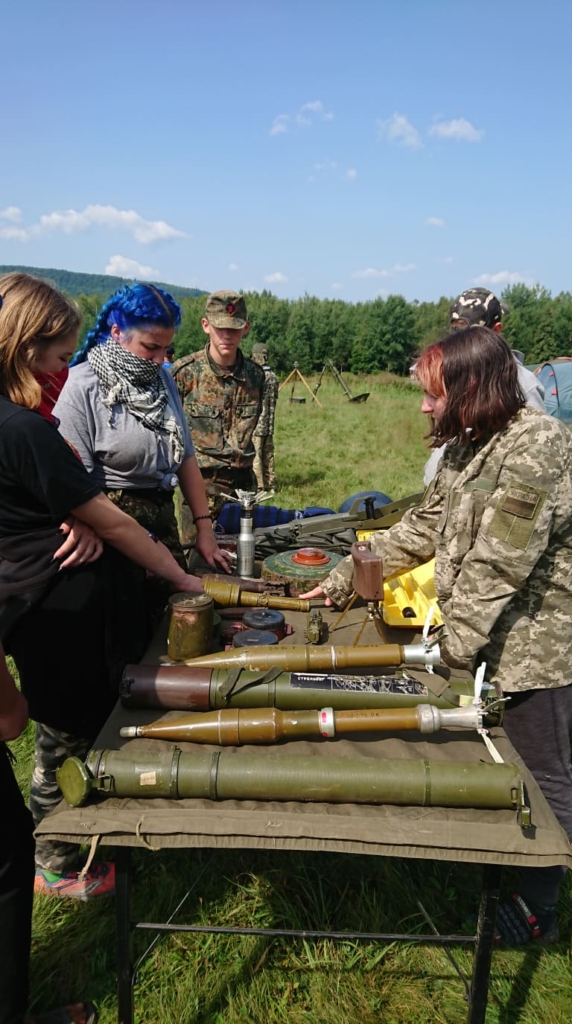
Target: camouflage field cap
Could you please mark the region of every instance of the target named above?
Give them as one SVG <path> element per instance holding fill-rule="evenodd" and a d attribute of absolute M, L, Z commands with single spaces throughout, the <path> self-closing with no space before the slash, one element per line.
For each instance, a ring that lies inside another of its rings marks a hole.
<path fill-rule="evenodd" d="M 491 328 L 497 323 L 501 321 L 503 312 L 501 304 L 498 298 L 486 288 L 474 288 L 464 291 L 454 302 L 450 308 L 450 320 L 452 325 L 459 320 L 465 321 L 470 325 L 478 325 Z"/>
<path fill-rule="evenodd" d="M 252 348 L 251 356 L 253 360 L 261 365 L 268 362 L 269 352 L 268 347 L 262 343 L 255 343 Z"/>
<path fill-rule="evenodd" d="M 205 316 L 212 325 L 219 328 L 239 329 L 244 327 L 248 320 L 245 300 L 243 296 L 233 291 L 222 290 L 208 295 L 205 311 Z"/>

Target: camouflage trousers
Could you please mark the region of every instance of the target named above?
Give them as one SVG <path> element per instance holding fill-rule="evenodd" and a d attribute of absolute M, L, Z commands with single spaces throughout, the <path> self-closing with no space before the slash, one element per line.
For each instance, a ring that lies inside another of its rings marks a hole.
<path fill-rule="evenodd" d="M 35 758 L 29 798 L 29 807 L 33 817 L 35 826 L 62 801 L 62 794 L 56 782 L 56 771 L 68 757 L 77 756 L 83 760 L 92 745 L 92 741 L 69 734 L 42 724 L 36 724 Z M 79 845 L 38 838 L 36 842 L 36 867 L 42 870 L 61 874 L 80 869 Z"/>
<path fill-rule="evenodd" d="M 228 499 L 224 495 L 235 496 L 236 489 L 257 491 L 256 478 L 251 467 L 244 468 L 231 468 L 218 470 L 200 469 L 204 481 L 209 510 L 214 522 Z M 178 490 L 177 495 L 177 509 L 181 544 L 186 548 L 193 546 L 196 538 L 196 530 L 192 521 L 193 513 Z"/>
<path fill-rule="evenodd" d="M 255 449 L 255 457 L 253 467 L 257 481 L 258 489 L 268 491 L 276 489 L 276 480 L 274 456 L 274 445 L 273 434 L 268 435 L 253 436 L 253 441 Z"/>
<path fill-rule="evenodd" d="M 173 492 L 163 491 L 157 487 L 148 491 L 144 490 L 125 489 L 108 491 L 107 495 L 111 501 L 137 521 L 144 529 L 153 534 L 167 547 L 179 565 L 186 571 L 187 567 L 186 558 L 180 543 L 173 497 Z M 134 563 L 128 562 L 128 571 L 136 573 L 145 589 L 145 604 L 150 632 L 155 630 L 164 612 L 168 599 L 173 591 L 169 583 L 148 573 Z"/>

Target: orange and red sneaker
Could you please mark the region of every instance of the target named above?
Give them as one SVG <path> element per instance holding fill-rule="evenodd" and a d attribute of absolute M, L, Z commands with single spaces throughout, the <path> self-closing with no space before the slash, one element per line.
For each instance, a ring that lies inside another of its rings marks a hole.
<path fill-rule="evenodd" d="M 80 872 L 74 871 L 63 874 L 54 881 L 50 881 L 42 870 L 36 870 L 34 885 L 34 893 L 48 894 L 87 901 L 92 898 L 100 896 L 113 895 L 115 891 L 115 865 L 111 862 L 102 862 L 94 861 L 83 879 L 79 878 Z"/>

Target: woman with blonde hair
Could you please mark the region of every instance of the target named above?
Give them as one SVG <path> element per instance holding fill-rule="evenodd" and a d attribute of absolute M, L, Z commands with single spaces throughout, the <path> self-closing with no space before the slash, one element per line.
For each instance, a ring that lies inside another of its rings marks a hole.
<path fill-rule="evenodd" d="M 59 433 L 46 396 L 60 388 L 77 343 L 80 318 L 75 305 L 47 282 L 19 273 L 0 277 L 0 642 L 15 661 L 31 716 L 36 722 L 36 757 L 29 804 L 36 823 L 61 799 L 54 777 L 56 767 L 71 753 L 82 756 L 90 746 L 116 700 L 114 685 L 125 661 L 140 657 L 147 640 L 139 593 L 127 588 L 121 569 L 132 560 L 179 591 L 202 592 L 202 582 L 184 571 L 161 542 L 106 497 L 98 480 L 88 473 L 77 454 Z M 78 877 L 77 846 L 40 841 L 36 847 L 36 890 L 84 899 L 114 891 L 113 864 L 93 864 L 83 879 Z"/>

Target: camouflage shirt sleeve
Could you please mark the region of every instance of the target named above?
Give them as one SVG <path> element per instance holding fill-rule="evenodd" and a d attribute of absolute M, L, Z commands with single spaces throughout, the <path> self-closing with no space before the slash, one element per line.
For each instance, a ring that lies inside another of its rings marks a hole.
<path fill-rule="evenodd" d="M 559 509 L 569 516 L 571 489 L 569 455 L 556 436 L 541 442 L 523 444 L 511 452 L 503 463 L 495 489 L 481 519 L 478 531 L 463 560 L 448 599 L 439 603 L 448 632 L 442 648 L 446 663 L 454 667 L 470 668 L 478 651 L 487 645 L 494 628 L 503 611 L 518 591 L 522 590 L 534 568 L 549 545 L 560 514 Z M 535 596 L 531 594 L 530 615 L 539 615 L 543 592 Z"/>
<path fill-rule="evenodd" d="M 274 433 L 275 408 L 278 397 L 279 383 L 278 379 L 272 370 L 264 370 L 265 376 L 262 397 L 262 406 L 260 416 L 254 434 L 256 436 L 268 436 Z"/>
<path fill-rule="evenodd" d="M 435 533 L 444 508 L 443 484 L 439 475 L 428 487 L 420 504 L 406 512 L 401 520 L 388 530 L 373 534 L 370 539 L 371 550 L 382 557 L 384 578 L 390 578 L 425 562 L 435 555 Z M 338 564 L 321 585 L 324 592 L 338 607 L 344 607 L 352 593 L 353 567 L 351 555 Z"/>

